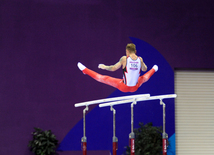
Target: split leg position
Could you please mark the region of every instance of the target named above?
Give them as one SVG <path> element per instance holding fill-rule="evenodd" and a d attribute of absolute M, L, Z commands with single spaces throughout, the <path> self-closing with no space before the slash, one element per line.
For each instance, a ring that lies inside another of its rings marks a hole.
<path fill-rule="evenodd" d="M 78 65 L 78 67 L 83 73 L 88 75 L 99 82 L 109 85 L 118 89 L 123 92 L 133 92 L 137 91 L 137 90 L 143 83 L 147 82 L 154 73 L 158 70 L 158 66 L 156 65 L 154 65 L 152 69 L 147 72 L 143 75 L 138 78 L 138 81 L 136 85 L 134 86 L 127 86 L 123 81 L 123 79 L 114 78 L 109 76 L 103 75 L 100 74 L 87 68 L 82 64 L 80 62 L 76 65 Z"/>
<path fill-rule="evenodd" d="M 147 66 L 146 65 L 141 57 L 136 55 L 136 48 L 135 44 L 131 43 L 128 43 L 126 47 L 126 56 L 122 56 L 119 61 L 114 65 L 107 66 L 103 64 L 99 64 L 98 68 L 110 71 L 115 71 L 122 67 L 123 71 L 123 79 L 114 78 L 112 77 L 99 74 L 87 68 L 82 64 L 79 61 L 78 66 L 79 68 L 83 73 L 88 75 L 98 81 L 114 87 L 118 89 L 123 92 L 135 92 L 143 83 L 147 82 L 154 73 L 158 70 L 158 66 L 154 64 L 153 68 L 146 73 L 144 75 L 140 76 L 140 72 L 142 71 L 146 71 L 147 70 Z"/>

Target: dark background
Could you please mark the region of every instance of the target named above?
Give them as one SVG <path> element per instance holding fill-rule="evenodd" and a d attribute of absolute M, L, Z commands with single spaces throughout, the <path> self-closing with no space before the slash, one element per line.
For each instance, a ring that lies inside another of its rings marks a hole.
<path fill-rule="evenodd" d="M 96 69 L 99 63 L 103 63 L 108 65 L 116 63 L 121 56 L 125 54 L 125 45 L 131 41 L 128 37 L 133 37 L 138 38 L 147 42 L 157 49 L 165 58 L 173 69 L 214 69 L 213 21 L 214 17 L 214 1 L 210 0 L 201 1 L 197 0 L 134 0 L 130 1 L 114 0 L 0 0 L 0 124 L 0 155 L 30 155 L 27 145 L 34 127 L 39 127 L 45 129 L 51 129 L 56 135 L 60 142 L 72 127 L 82 118 L 82 108 L 74 108 L 74 103 L 108 97 L 115 89 L 106 85 L 97 82 L 89 78 L 85 78 L 75 65 L 79 61 L 96 71 L 121 78 L 121 71 L 113 73 Z"/>

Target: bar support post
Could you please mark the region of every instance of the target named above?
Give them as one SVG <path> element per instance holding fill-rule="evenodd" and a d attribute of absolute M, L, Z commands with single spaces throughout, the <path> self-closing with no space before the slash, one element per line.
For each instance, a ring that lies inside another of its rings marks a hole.
<path fill-rule="evenodd" d="M 83 136 L 81 140 L 82 146 L 83 155 L 87 155 L 87 141 L 86 132 L 85 117 L 86 111 L 88 111 L 89 107 L 88 109 L 88 105 L 86 105 L 86 107 L 83 111 Z"/>
<path fill-rule="evenodd" d="M 163 105 L 163 126 L 162 141 L 162 147 L 163 155 L 167 155 L 167 146 L 168 136 L 165 129 L 165 123 L 166 125 L 165 116 L 165 109 L 166 105 L 165 104 L 162 100 L 161 98 L 160 101 L 160 105 Z"/>
<path fill-rule="evenodd" d="M 113 105 L 111 105 L 111 111 L 113 111 L 113 136 L 112 140 L 113 144 L 113 155 L 117 155 L 118 144 L 118 140 L 116 136 L 116 118 L 115 120 L 116 111 L 113 107 Z"/>
<path fill-rule="evenodd" d="M 133 102 L 131 105 L 131 133 L 129 135 L 130 149 L 131 155 L 135 155 L 135 140 L 134 125 L 134 106 L 135 104 L 136 106 L 137 102 L 135 98 Z"/>

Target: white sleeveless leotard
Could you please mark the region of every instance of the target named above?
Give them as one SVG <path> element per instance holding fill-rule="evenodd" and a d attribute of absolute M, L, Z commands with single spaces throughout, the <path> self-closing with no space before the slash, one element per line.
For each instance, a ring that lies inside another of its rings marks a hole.
<path fill-rule="evenodd" d="M 129 58 L 128 56 L 126 66 L 123 70 L 123 79 L 124 83 L 128 86 L 135 86 L 137 84 L 139 76 L 140 76 L 141 66 L 141 62 L 139 56 L 136 60 L 132 60 L 130 56 Z"/>

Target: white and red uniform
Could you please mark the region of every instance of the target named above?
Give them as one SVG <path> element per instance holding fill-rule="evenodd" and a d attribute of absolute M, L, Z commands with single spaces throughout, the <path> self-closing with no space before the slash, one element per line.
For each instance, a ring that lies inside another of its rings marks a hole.
<path fill-rule="evenodd" d="M 87 68 L 83 69 L 82 71 L 83 73 L 88 75 L 99 82 L 109 85 L 118 89 L 123 92 L 135 92 L 141 85 L 149 80 L 151 76 L 155 73 L 155 69 L 153 68 L 147 72 L 143 75 L 139 77 L 141 68 L 141 62 L 139 58 L 138 57 L 136 61 L 131 59 L 132 58 L 127 58 L 127 62 L 126 69 L 124 73 L 124 79 L 120 79 L 111 77 L 110 76 L 102 75 Z"/>
<path fill-rule="evenodd" d="M 123 79 L 124 83 L 128 86 L 134 86 L 138 83 L 138 79 L 140 75 L 141 67 L 141 61 L 139 57 L 135 60 L 131 59 L 131 57 L 128 57 L 127 59 L 126 66 L 123 70 Z"/>

